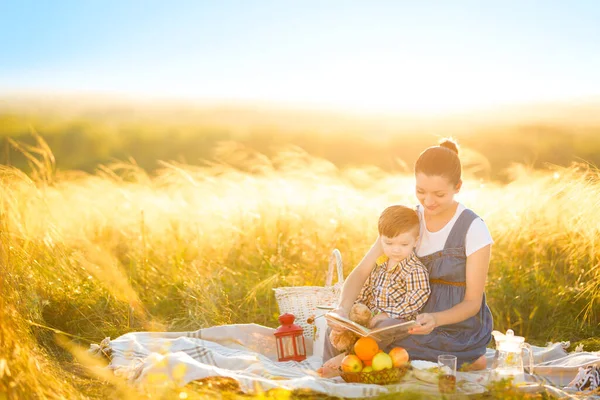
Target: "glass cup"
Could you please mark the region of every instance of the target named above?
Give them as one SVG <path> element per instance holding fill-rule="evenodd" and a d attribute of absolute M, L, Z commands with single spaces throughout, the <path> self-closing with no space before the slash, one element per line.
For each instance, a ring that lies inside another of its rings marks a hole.
<path fill-rule="evenodd" d="M 438 387 L 440 393 L 454 393 L 456 389 L 456 377 L 457 361 L 457 357 L 453 355 L 439 355 L 438 358 L 438 366 L 440 370 L 439 374 Z"/>

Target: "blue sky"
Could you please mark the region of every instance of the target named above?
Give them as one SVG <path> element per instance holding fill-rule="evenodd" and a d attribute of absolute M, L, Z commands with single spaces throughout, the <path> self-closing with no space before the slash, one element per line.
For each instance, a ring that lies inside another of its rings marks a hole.
<path fill-rule="evenodd" d="M 145 98 L 181 98 L 211 100 L 259 101 L 358 110 L 441 112 L 516 103 L 588 98 L 600 95 L 600 1 L 401 1 L 306 0 L 298 1 L 221 0 L 207 1 L 100 1 L 0 0 L 0 93 L 40 92 L 124 94 Z"/>

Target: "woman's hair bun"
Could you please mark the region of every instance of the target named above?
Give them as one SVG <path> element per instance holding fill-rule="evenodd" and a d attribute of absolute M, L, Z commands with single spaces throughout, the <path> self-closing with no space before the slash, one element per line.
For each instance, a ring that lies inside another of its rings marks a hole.
<path fill-rule="evenodd" d="M 440 141 L 439 146 L 451 150 L 457 154 L 458 154 L 459 150 L 459 147 L 457 143 L 454 139 L 449 138 L 445 138 Z"/>

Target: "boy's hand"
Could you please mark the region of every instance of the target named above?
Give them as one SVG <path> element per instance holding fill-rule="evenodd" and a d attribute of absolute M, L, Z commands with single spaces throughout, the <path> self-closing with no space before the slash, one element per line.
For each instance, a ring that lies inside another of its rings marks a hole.
<path fill-rule="evenodd" d="M 369 323 L 369 328 L 374 328 L 377 324 L 379 322 L 386 319 L 390 318 L 390 317 L 387 313 L 383 312 L 380 312 L 371 319 Z"/>

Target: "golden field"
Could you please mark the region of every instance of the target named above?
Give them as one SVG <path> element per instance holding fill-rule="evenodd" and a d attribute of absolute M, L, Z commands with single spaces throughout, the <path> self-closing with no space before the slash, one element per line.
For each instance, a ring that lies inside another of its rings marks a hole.
<path fill-rule="evenodd" d="M 44 140 L 34 135 L 28 146 L 19 140 L 7 141 L 12 157 L 29 158 L 29 167 L 2 166 L 0 170 L 1 287 L 0 306 L 0 394 L 24 398 L 99 398 L 120 397 L 169 398 L 183 390 L 189 398 L 242 396 L 215 384 L 216 390 L 194 383 L 182 389 L 136 391 L 92 365 L 80 351 L 108 336 L 113 338 L 134 330 L 192 330 L 213 325 L 252 322 L 276 327 L 277 308 L 271 289 L 277 286 L 323 284 L 327 260 L 333 247 L 341 250 L 347 275 L 376 237 L 376 221 L 381 209 L 392 203 L 415 204 L 413 177 L 402 169 L 369 163 L 335 162 L 293 145 L 263 152 L 238 140 L 219 141 L 212 149 L 210 162 L 160 161 L 149 171 L 135 162 L 108 162 L 87 172 L 58 167 L 70 154 L 62 150 L 54 156 Z M 588 350 L 600 345 L 600 223 L 600 170 L 586 163 L 536 168 L 524 163 L 506 163 L 501 180 L 483 176 L 476 167 L 467 176 L 459 198 L 487 221 L 495 241 L 486 292 L 497 330 L 511 328 L 535 344 L 561 340 L 583 343 Z M 472 150 L 483 167 L 487 168 L 485 152 Z M 263 397 L 281 398 L 282 393 L 266 393 Z M 291 398 L 302 398 L 303 393 L 292 393 Z"/>

